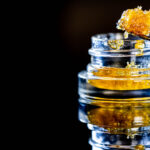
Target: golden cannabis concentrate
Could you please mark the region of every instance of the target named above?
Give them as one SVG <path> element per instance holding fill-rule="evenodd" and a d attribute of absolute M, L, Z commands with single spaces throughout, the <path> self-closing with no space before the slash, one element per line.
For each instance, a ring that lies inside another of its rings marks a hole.
<path fill-rule="evenodd" d="M 123 13 L 119 21 L 118 20 L 117 28 L 122 30 L 126 31 L 125 34 L 126 36 L 128 32 L 129 33 L 145 38 L 149 38 L 150 40 L 150 11 L 144 10 L 143 12 L 142 7 L 138 7 L 134 9 L 129 9 L 123 12 Z"/>

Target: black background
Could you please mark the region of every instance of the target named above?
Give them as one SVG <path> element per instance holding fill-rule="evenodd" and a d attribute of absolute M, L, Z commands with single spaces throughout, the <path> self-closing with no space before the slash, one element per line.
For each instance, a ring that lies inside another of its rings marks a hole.
<path fill-rule="evenodd" d="M 54 24 L 55 28 L 55 33 L 53 37 L 53 42 L 54 48 L 51 49 L 55 53 L 51 56 L 53 61 L 50 66 L 54 66 L 54 71 L 51 72 L 56 78 L 54 81 L 52 78 L 51 82 L 54 82 L 54 93 L 52 93 L 52 99 L 54 99 L 56 108 L 54 112 L 53 111 L 54 121 L 53 122 L 56 128 L 56 132 L 54 140 L 57 144 L 56 144 L 54 149 L 58 149 L 62 148 L 67 149 L 77 149 L 90 150 L 91 148 L 88 144 L 88 139 L 90 136 L 90 132 L 87 128 L 86 125 L 78 121 L 78 83 L 77 74 L 82 70 L 86 70 L 86 65 L 90 62 L 90 58 L 88 54 L 88 50 L 91 46 L 91 36 L 101 33 L 113 32 L 117 32 L 116 23 L 120 17 L 123 11 L 130 8 L 134 8 L 140 5 L 145 9 L 150 10 L 150 0 L 112 0 L 113 1 L 107 0 L 63 0 L 61 1 L 57 1 L 51 6 L 55 9 L 52 11 L 53 17 L 53 21 L 57 24 Z"/>

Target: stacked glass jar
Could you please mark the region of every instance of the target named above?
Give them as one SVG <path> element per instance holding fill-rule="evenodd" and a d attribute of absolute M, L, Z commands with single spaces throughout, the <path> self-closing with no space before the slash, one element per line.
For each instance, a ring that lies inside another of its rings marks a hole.
<path fill-rule="evenodd" d="M 123 34 L 119 33 L 111 33 L 98 35 L 92 37 L 92 48 L 88 51 L 91 56 L 91 62 L 87 66 L 87 70 L 83 71 L 78 74 L 79 86 L 79 120 L 82 122 L 87 123 L 88 127 L 92 132 L 89 142 L 92 146 L 92 150 L 109 149 L 150 149 L 150 41 L 141 39 L 133 36 L 129 36 L 128 39 L 124 39 Z"/>

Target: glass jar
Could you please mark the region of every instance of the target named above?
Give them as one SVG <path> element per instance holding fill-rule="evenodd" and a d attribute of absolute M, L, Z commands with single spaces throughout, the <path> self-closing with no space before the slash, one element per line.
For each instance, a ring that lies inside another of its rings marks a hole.
<path fill-rule="evenodd" d="M 79 120 L 82 122 L 87 123 L 88 127 L 92 132 L 89 142 L 92 146 L 92 150 L 109 149 L 143 149 L 150 150 L 150 41 L 141 39 L 130 35 L 128 39 L 124 39 L 123 34 L 119 33 L 111 33 L 107 34 L 103 34 L 97 35 L 92 37 L 92 48 L 88 50 L 91 57 L 91 62 L 87 66 L 87 71 L 82 71 L 78 74 L 79 88 L 78 92 L 80 97 L 79 98 Z"/>

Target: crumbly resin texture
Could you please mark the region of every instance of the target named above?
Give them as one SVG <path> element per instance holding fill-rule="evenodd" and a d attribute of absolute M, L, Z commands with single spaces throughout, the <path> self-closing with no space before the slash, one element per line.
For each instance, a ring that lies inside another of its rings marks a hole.
<path fill-rule="evenodd" d="M 117 24 L 117 28 L 122 30 L 127 32 L 125 34 L 127 38 L 127 33 L 130 33 L 141 37 L 148 38 L 146 37 L 150 35 L 150 11 L 144 10 L 143 12 L 142 7 L 138 7 L 133 9 L 129 9 L 125 11 L 124 11 L 120 19 Z"/>

